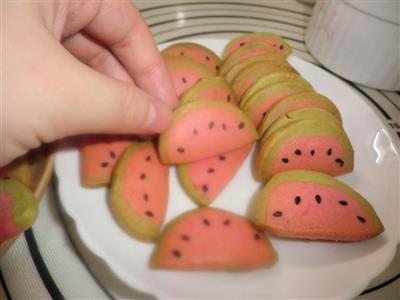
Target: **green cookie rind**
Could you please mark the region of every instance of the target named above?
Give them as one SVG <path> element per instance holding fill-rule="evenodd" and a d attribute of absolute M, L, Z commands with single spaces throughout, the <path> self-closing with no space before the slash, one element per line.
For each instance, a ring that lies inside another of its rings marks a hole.
<path fill-rule="evenodd" d="M 180 106 L 175 110 L 173 114 L 171 123 L 169 128 L 161 134 L 159 138 L 158 150 L 161 162 L 165 164 L 169 164 L 168 154 L 164 146 L 167 142 L 168 136 L 168 131 L 170 127 L 178 121 L 183 116 L 186 114 L 196 110 L 199 108 L 209 107 L 214 108 L 219 108 L 226 109 L 238 115 L 248 129 L 251 136 L 251 140 L 254 141 L 258 139 L 258 135 L 253 123 L 242 110 L 241 110 L 235 105 L 223 102 L 211 101 L 204 100 L 206 101 L 196 101 L 190 102 Z"/>
<path fill-rule="evenodd" d="M 124 178 L 130 157 L 138 150 L 149 147 L 152 142 L 133 142 L 124 152 L 117 164 L 113 172 L 109 194 L 110 206 L 113 213 L 117 220 L 127 232 L 137 239 L 145 241 L 154 241 L 160 236 L 160 228 L 154 224 L 151 223 L 142 217 L 132 212 L 132 211 L 126 204 L 123 197 L 123 192 Z"/>
<path fill-rule="evenodd" d="M 206 77 L 202 79 L 192 87 L 185 92 L 180 98 L 180 103 L 181 105 L 192 101 L 196 101 L 198 96 L 204 89 L 210 87 L 208 86 L 218 87 L 216 86 L 221 87 L 227 90 L 232 96 L 235 100 L 234 94 L 230 86 L 226 80 L 225 78 L 218 76 L 214 76 L 210 77 Z M 235 101 L 232 101 L 232 103 L 236 103 L 236 99 Z M 209 100 L 214 100 L 212 99 L 206 99 Z"/>
<path fill-rule="evenodd" d="M 261 56 L 255 56 L 250 58 L 235 65 L 227 71 L 225 75 L 223 76 L 225 77 L 227 81 L 231 83 L 234 79 L 239 73 L 250 65 L 254 63 L 257 63 L 268 62 L 272 64 L 278 63 L 282 63 L 286 62 L 285 58 L 278 54 L 277 55 Z"/>
<path fill-rule="evenodd" d="M 241 99 L 241 102 L 245 103 L 250 97 L 260 90 L 267 87 L 280 82 L 301 78 L 302 77 L 298 74 L 294 73 L 287 73 L 273 72 L 275 73 L 268 74 L 264 76 L 263 76 L 252 85 L 244 94 Z"/>
<path fill-rule="evenodd" d="M 17 180 L 13 179 L 9 179 L 5 180 L 0 180 L 0 191 L 7 193 L 11 195 L 13 211 L 12 209 L 13 223 L 19 227 L 23 231 L 31 227 L 36 219 L 38 214 L 38 202 L 33 193 L 28 187 L 21 183 Z"/>
<path fill-rule="evenodd" d="M 184 190 L 191 199 L 196 203 L 201 206 L 208 206 L 210 202 L 210 199 L 209 199 L 203 194 L 197 190 L 190 179 L 188 172 L 189 172 L 189 168 L 190 164 L 180 164 L 178 165 L 177 166 L 177 172 L 178 178 Z"/>
<path fill-rule="evenodd" d="M 373 221 L 377 231 L 377 235 L 384 231 L 384 227 L 380 219 L 371 204 L 360 194 L 346 184 L 326 174 L 314 171 L 302 170 L 292 170 L 277 174 L 271 178 L 261 191 L 257 198 L 255 208 L 255 214 L 253 218 L 254 223 L 261 228 L 265 228 L 264 224 L 266 216 L 266 210 L 268 203 L 269 194 L 278 186 L 283 183 L 295 181 L 296 182 L 307 182 L 336 188 L 345 193 L 350 195 L 354 199 L 364 208 Z"/>
<path fill-rule="evenodd" d="M 270 125 L 274 122 L 280 117 L 282 116 L 282 111 L 284 111 L 294 103 L 302 101 L 303 99 L 307 99 L 308 102 L 313 102 L 322 106 L 325 110 L 329 112 L 333 115 L 342 123 L 341 115 L 335 104 L 330 100 L 326 97 L 313 91 L 312 92 L 308 92 L 291 95 L 282 100 L 274 105 L 267 113 L 263 120 L 259 126 L 259 132 L 265 132 Z"/>
<path fill-rule="evenodd" d="M 255 82 L 260 78 L 265 75 L 270 74 L 277 72 L 281 72 L 292 73 L 298 74 L 297 70 L 285 62 L 279 62 L 272 64 L 267 62 L 265 63 L 257 63 L 257 62 L 248 66 L 244 69 L 240 71 L 232 81 L 231 84 L 232 89 L 237 97 L 239 98 L 240 95 L 239 92 L 245 82 L 250 78 L 255 76 L 256 80 Z M 239 102 L 242 101 L 240 97 Z"/>
<path fill-rule="evenodd" d="M 176 58 L 176 63 L 175 61 L 167 65 L 168 70 L 173 71 L 177 69 L 187 68 L 198 72 L 207 77 L 215 76 L 215 74 L 210 71 L 210 69 L 198 62 L 192 59 L 185 57 L 174 57 L 175 60 Z"/>
<path fill-rule="evenodd" d="M 294 93 L 299 92 L 310 91 L 314 90 L 312 86 L 305 80 L 301 77 L 289 80 L 276 83 L 259 90 L 250 97 L 244 102 L 240 101 L 239 105 L 250 117 L 262 102 L 263 103 L 266 99 L 280 93 L 290 91 Z"/>
<path fill-rule="evenodd" d="M 264 132 L 259 128 L 260 144 L 264 143 L 267 138 L 273 133 L 280 129 L 289 125 L 295 122 L 306 120 L 320 120 L 324 122 L 330 122 L 334 126 L 343 127 L 339 120 L 330 113 L 324 110 L 316 108 L 306 108 L 292 111 L 279 118 L 268 128 Z"/>
<path fill-rule="evenodd" d="M 344 130 L 334 124 L 323 122 L 316 120 L 305 120 L 301 121 L 295 122 L 278 130 L 269 136 L 263 143 L 259 143 L 259 150 L 256 156 L 255 163 L 255 172 L 258 179 L 264 182 L 268 180 L 271 176 L 269 173 L 269 168 L 272 164 L 272 160 L 275 159 L 277 153 L 281 145 L 293 138 L 311 136 L 333 136 L 338 139 L 339 143 L 341 144 L 346 155 L 345 160 L 346 164 L 343 170 L 343 173 L 352 171 L 354 166 L 354 150 Z"/>
<path fill-rule="evenodd" d="M 254 32 L 252 33 L 244 34 L 237 37 L 231 40 L 225 47 L 221 56 L 223 60 L 227 59 L 228 55 L 228 51 L 229 47 L 239 39 L 249 36 L 249 37 L 253 36 L 254 37 L 260 37 L 273 38 L 278 40 L 284 45 L 285 49 L 285 56 L 287 56 L 292 52 L 292 48 L 289 45 L 284 39 L 277 35 L 272 33 L 262 32 Z"/>
<path fill-rule="evenodd" d="M 270 51 L 271 55 L 275 54 L 280 56 L 281 57 L 282 57 L 278 52 L 272 45 L 265 43 L 260 42 L 257 42 L 250 44 L 239 48 L 232 53 L 227 58 L 227 59 L 222 62 L 219 74 L 223 77 L 229 69 L 233 66 L 238 64 L 243 55 L 247 52 L 250 51 L 255 48 L 263 48 L 269 51 Z M 269 56 L 269 54 L 268 54 L 264 56 Z"/>

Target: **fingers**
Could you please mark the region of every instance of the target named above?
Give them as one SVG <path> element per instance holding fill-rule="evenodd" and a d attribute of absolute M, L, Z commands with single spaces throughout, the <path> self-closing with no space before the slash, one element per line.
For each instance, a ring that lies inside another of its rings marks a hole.
<path fill-rule="evenodd" d="M 109 47 L 139 87 L 170 105 L 176 106 L 178 100 L 168 71 L 163 61 L 154 41 L 151 33 L 144 20 L 140 14 L 130 1 L 121 2 L 103 1 L 96 15 L 85 28 L 84 31 L 97 40 Z"/>
<path fill-rule="evenodd" d="M 84 34 L 80 33 L 71 36 L 65 40 L 63 42 L 64 47 L 79 60 L 95 69 L 102 73 L 110 76 L 116 79 L 124 81 L 133 83 L 133 80 L 124 68 L 114 56 L 112 53 L 97 42 Z"/>

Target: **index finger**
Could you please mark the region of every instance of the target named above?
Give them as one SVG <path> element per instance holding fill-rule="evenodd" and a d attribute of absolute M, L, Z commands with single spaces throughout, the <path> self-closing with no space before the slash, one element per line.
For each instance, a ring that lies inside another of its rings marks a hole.
<path fill-rule="evenodd" d="M 158 98 L 173 107 L 177 105 L 178 99 L 170 75 L 158 50 L 152 35 L 142 16 L 130 1 L 103 1 L 96 15 L 85 28 L 84 31 L 107 46 L 119 60 L 134 80 L 137 85 L 148 93 Z"/>

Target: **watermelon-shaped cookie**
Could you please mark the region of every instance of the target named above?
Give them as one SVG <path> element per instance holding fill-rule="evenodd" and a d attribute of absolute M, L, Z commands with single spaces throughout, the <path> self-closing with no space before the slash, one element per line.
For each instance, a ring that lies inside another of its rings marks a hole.
<path fill-rule="evenodd" d="M 162 164 L 159 159 L 153 142 L 135 142 L 127 148 L 117 165 L 112 178 L 110 204 L 113 213 L 119 223 L 134 237 L 141 240 L 154 240 L 159 236 L 160 228 L 163 222 L 166 210 L 168 199 L 169 172 L 167 167 Z"/>
<path fill-rule="evenodd" d="M 303 109 L 295 110 L 287 113 L 279 118 L 266 129 L 262 128 L 257 129 L 261 138 L 259 143 L 262 144 L 268 139 L 270 135 L 284 127 L 297 122 L 304 120 L 318 120 L 322 122 L 328 122 L 333 126 L 337 126 L 342 127 L 341 121 L 340 121 L 333 115 L 329 112 L 322 110 L 318 108 L 307 108 Z"/>
<path fill-rule="evenodd" d="M 207 77 L 216 76 L 209 68 L 202 64 L 192 59 L 182 56 L 183 57 L 177 56 L 163 55 L 163 58 L 170 73 L 172 78 L 176 93 L 179 97 L 190 88 L 196 84 L 200 79 Z"/>
<path fill-rule="evenodd" d="M 278 174 L 271 179 L 262 190 L 257 199 L 254 221 L 260 227 L 275 235 L 284 237 L 316 240 L 351 241 L 359 241 L 375 237 L 384 231 L 384 227 L 374 209 L 366 199 L 347 185 L 323 173 L 300 170 L 296 170 Z"/>
<path fill-rule="evenodd" d="M 201 64 L 206 66 L 212 73 L 216 75 L 219 70 L 220 66 L 220 59 L 213 51 L 206 47 L 199 44 L 187 42 L 177 43 L 170 46 L 163 50 L 162 53 L 163 55 L 172 56 L 180 56 L 189 58 L 194 60 Z"/>
<path fill-rule="evenodd" d="M 181 96 L 180 103 L 182 104 L 193 101 L 209 100 L 218 101 L 229 102 L 235 104 L 237 103 L 236 99 L 232 90 L 230 86 L 226 80 L 222 77 L 216 76 L 211 77 L 203 78 Z"/>
<path fill-rule="evenodd" d="M 238 215 L 218 209 L 212 208 L 200 208 L 188 212 L 178 217 L 167 225 L 157 246 L 153 254 L 151 261 L 151 266 L 155 268 L 168 269 L 193 270 L 243 270 L 259 268 L 269 266 L 276 261 L 277 256 L 269 241 L 266 236 L 261 233 L 246 219 Z"/>
<path fill-rule="evenodd" d="M 208 158 L 190 163 L 177 165 L 178 176 L 182 186 L 191 199 L 199 205 L 210 205 L 221 192 L 229 182 L 233 178 L 240 166 L 247 157 L 253 146 L 253 142 L 240 148 L 227 153 Z"/>
<path fill-rule="evenodd" d="M 325 121 L 317 120 L 304 120 L 296 122 L 277 130 L 273 133 L 262 143 L 259 146 L 255 161 L 255 173 L 257 178 L 264 182 L 268 180 L 274 175 L 281 172 L 297 169 L 304 169 L 322 172 L 333 176 L 337 176 L 352 171 L 354 163 L 354 152 L 351 144 L 344 130 L 339 126 Z"/>
<path fill-rule="evenodd" d="M 119 139 L 111 136 L 107 139 L 107 137 L 91 139 L 80 149 L 81 169 L 81 181 L 84 187 L 96 187 L 108 185 L 111 179 L 111 176 L 115 165 L 118 161 L 123 152 L 131 142 L 129 139 Z"/>
<path fill-rule="evenodd" d="M 240 106 L 243 110 L 252 120 L 257 127 L 258 125 L 271 107 L 278 102 L 288 96 L 298 93 L 306 91 L 312 91 L 313 87 L 309 83 L 303 79 L 299 77 L 292 80 L 277 83 L 257 91 L 254 95 L 247 99 L 247 102 L 240 102 Z"/>
<path fill-rule="evenodd" d="M 166 131 L 160 135 L 159 144 L 159 151 L 162 162 L 166 164 L 174 164 L 191 162 L 225 153 L 239 148 L 250 143 L 258 138 L 256 130 L 250 119 L 238 108 L 230 103 L 213 101 L 194 101 L 181 106 L 174 112 L 172 122 Z"/>
<path fill-rule="evenodd" d="M 231 81 L 231 86 L 237 98 L 240 100 L 246 91 L 258 80 L 262 77 L 269 74 L 276 72 L 294 73 L 299 74 L 296 70 L 286 62 L 257 62 L 250 65 L 238 73 L 236 77 Z"/>
<path fill-rule="evenodd" d="M 222 57 L 223 60 L 226 60 L 229 55 L 239 48 L 256 42 L 260 42 L 267 43 L 272 45 L 276 48 L 278 52 L 287 57 L 292 51 L 291 47 L 286 43 L 286 41 L 276 34 L 264 32 L 256 32 L 254 33 L 245 34 L 235 38 L 226 45 L 223 52 Z"/>
<path fill-rule="evenodd" d="M 317 108 L 322 109 L 327 111 L 337 118 L 341 123 L 341 116 L 339 111 L 334 103 L 326 97 L 313 91 L 308 92 L 299 93 L 286 97 L 277 103 L 269 110 L 261 123 L 259 127 L 260 132 L 264 132 L 274 122 L 279 118 L 289 112 L 295 110 L 306 108 Z"/>
<path fill-rule="evenodd" d="M 30 189 L 18 181 L 13 179 L 6 180 L 0 180 L 0 244 L 8 240 L 17 236 L 33 225 L 38 213 L 38 203 Z"/>
<path fill-rule="evenodd" d="M 219 75 L 224 76 L 230 68 L 252 57 L 257 56 L 261 56 L 278 55 L 282 57 L 278 52 L 272 45 L 265 43 L 261 43 L 257 42 L 257 43 L 252 44 L 241 47 L 236 50 L 222 63 Z"/>

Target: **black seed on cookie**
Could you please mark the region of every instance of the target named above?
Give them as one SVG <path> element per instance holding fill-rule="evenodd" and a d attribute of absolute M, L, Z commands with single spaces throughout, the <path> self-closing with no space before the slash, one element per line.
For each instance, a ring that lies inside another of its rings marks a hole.
<path fill-rule="evenodd" d="M 177 148 L 177 151 L 180 153 L 184 153 L 185 151 L 186 150 L 182 147 L 178 147 L 180 148 Z"/>
<path fill-rule="evenodd" d="M 181 256 L 181 252 L 179 250 L 175 249 L 172 251 L 172 253 L 175 257 L 180 258 Z"/>
<path fill-rule="evenodd" d="M 294 152 L 297 156 L 298 154 L 298 156 L 302 154 L 301 150 L 300 149 L 296 149 Z"/>
<path fill-rule="evenodd" d="M 330 148 L 327 150 L 327 154 L 328 156 L 332 155 L 332 149 Z"/>
<path fill-rule="evenodd" d="M 206 171 L 209 173 L 214 173 L 215 171 L 215 169 L 214 168 L 210 168 Z"/>
<path fill-rule="evenodd" d="M 184 234 L 182 234 L 181 237 L 182 240 L 185 241 L 190 241 L 190 237 L 188 235 Z"/>
<path fill-rule="evenodd" d="M 144 160 L 149 161 L 151 160 L 151 156 L 149 155 L 145 157 L 147 158 Z"/>
<path fill-rule="evenodd" d="M 259 233 L 255 233 L 254 235 L 254 239 L 257 240 L 259 240 L 261 237 Z"/>
<path fill-rule="evenodd" d="M 338 203 L 343 206 L 347 206 L 348 204 L 348 202 L 344 200 L 339 200 Z"/>
<path fill-rule="evenodd" d="M 155 216 L 154 215 L 153 212 L 149 211 L 147 211 L 145 212 L 146 216 L 151 217 Z"/>
<path fill-rule="evenodd" d="M 283 158 L 281 159 L 283 163 L 288 163 L 289 161 L 289 159 L 287 158 Z"/>
<path fill-rule="evenodd" d="M 202 220 L 204 225 L 209 226 L 210 224 L 209 220 L 206 218 L 205 218 Z"/>
<path fill-rule="evenodd" d="M 315 199 L 318 204 L 320 204 L 322 200 L 320 195 L 316 194 L 318 195 L 315 195 Z"/>
<path fill-rule="evenodd" d="M 208 192 L 208 186 L 207 185 L 203 185 L 202 187 L 202 191 L 205 193 Z"/>
<path fill-rule="evenodd" d="M 111 158 L 115 159 L 116 157 L 115 153 L 112 151 L 110 151 L 109 154 Z"/>
<path fill-rule="evenodd" d="M 187 79 L 184 77 L 182 77 L 182 82 L 186 84 L 187 83 Z"/>
<path fill-rule="evenodd" d="M 140 179 L 143 180 L 146 178 L 146 174 L 145 173 L 141 173 L 140 175 Z"/>
<path fill-rule="evenodd" d="M 228 219 L 226 220 L 222 223 L 226 226 L 230 225 L 230 220 Z"/>
<path fill-rule="evenodd" d="M 107 162 L 102 162 L 101 165 L 101 167 L 105 168 L 110 164 Z"/>
<path fill-rule="evenodd" d="M 243 129 L 245 127 L 245 123 L 244 122 L 240 122 L 238 125 L 239 130 L 240 129 Z"/>
<path fill-rule="evenodd" d="M 280 211 L 275 211 L 273 214 L 274 217 L 281 217 L 282 216 L 282 212 Z"/>
<path fill-rule="evenodd" d="M 209 129 L 212 129 L 214 127 L 215 123 L 212 121 L 210 121 L 208 125 Z"/>
<path fill-rule="evenodd" d="M 219 158 L 219 160 L 223 161 L 227 158 L 223 155 L 220 155 Z"/>
<path fill-rule="evenodd" d="M 311 150 L 310 153 L 312 157 L 315 153 L 315 150 Z"/>
<path fill-rule="evenodd" d="M 296 196 L 295 199 L 295 204 L 298 205 L 301 201 L 301 197 L 300 196 Z"/>
<path fill-rule="evenodd" d="M 341 166 L 339 167 L 343 167 L 344 163 L 344 161 L 342 159 L 338 158 L 334 160 L 336 161 L 335 162 Z"/>
<path fill-rule="evenodd" d="M 361 223 L 365 223 L 366 221 L 366 219 L 365 218 L 361 216 L 357 216 L 357 218 Z"/>

